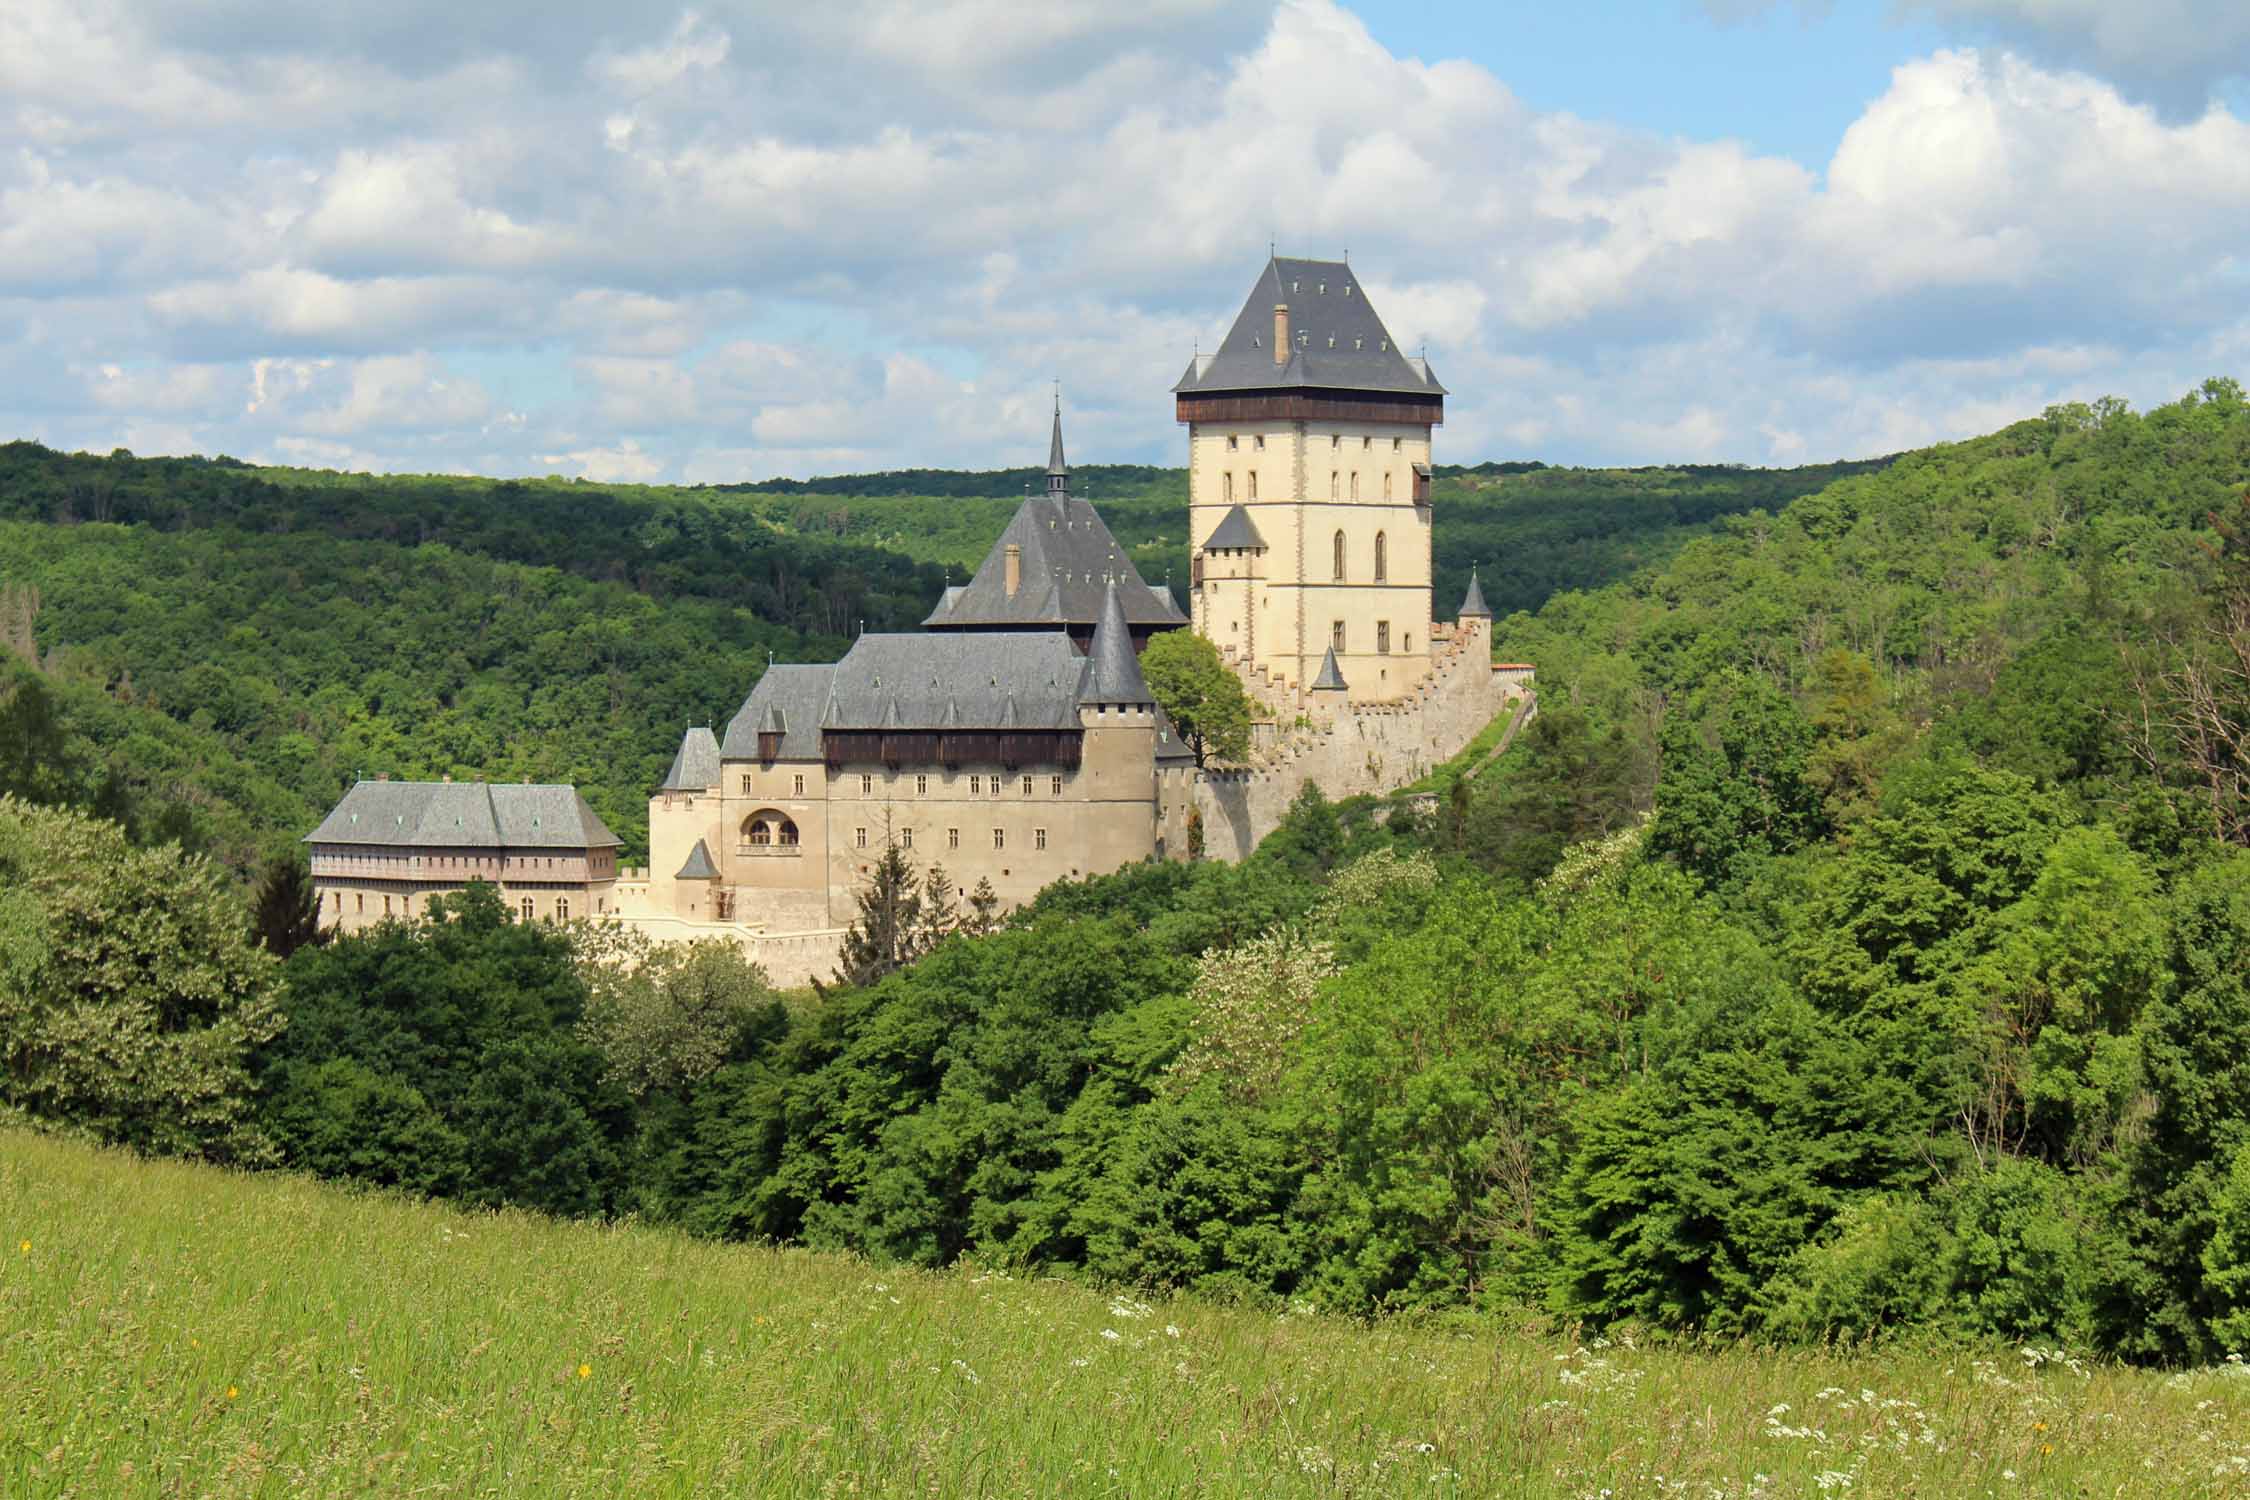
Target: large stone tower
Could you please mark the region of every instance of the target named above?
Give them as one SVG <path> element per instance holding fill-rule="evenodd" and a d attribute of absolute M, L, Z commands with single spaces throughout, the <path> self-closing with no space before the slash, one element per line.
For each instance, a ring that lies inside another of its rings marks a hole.
<path fill-rule="evenodd" d="M 1399 351 L 1347 262 L 1273 258 L 1215 354 L 1198 356 L 1175 387 L 1177 417 L 1189 427 L 1193 626 L 1236 660 L 1266 671 L 1301 703 L 1332 652 L 1351 702 L 1384 702 L 1407 696 L 1431 671 L 1431 428 L 1442 421 L 1444 392 L 1425 362 Z"/>

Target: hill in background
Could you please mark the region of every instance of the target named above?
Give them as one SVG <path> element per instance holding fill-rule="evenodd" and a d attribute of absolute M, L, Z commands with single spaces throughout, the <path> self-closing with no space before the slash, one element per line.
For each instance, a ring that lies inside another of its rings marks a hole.
<path fill-rule="evenodd" d="M 167 837 L 186 837 L 241 868 L 303 834 L 357 775 L 575 781 L 634 856 L 645 850 L 646 798 L 688 723 L 724 723 L 770 660 L 832 660 L 859 629 L 915 629 L 947 582 L 963 579 L 1006 522 L 1034 471 L 921 471 L 707 489 L 266 469 L 233 461 L 63 454 L 21 442 L 0 447 L 0 584 L 18 604 L 11 681 L 31 681 L 48 705 L 47 776 Z M 1496 611 L 1534 608 L 1558 589 L 1597 586 L 1668 557 L 1717 518 L 1781 504 L 1871 464 L 1777 471 L 1713 468 L 1587 471 L 1504 464 L 1441 472 L 1435 488 L 1438 611 L 1453 607 L 1475 560 Z M 1184 470 L 1093 465 L 1074 474 L 1149 580 L 1184 585 L 1187 572 Z"/>

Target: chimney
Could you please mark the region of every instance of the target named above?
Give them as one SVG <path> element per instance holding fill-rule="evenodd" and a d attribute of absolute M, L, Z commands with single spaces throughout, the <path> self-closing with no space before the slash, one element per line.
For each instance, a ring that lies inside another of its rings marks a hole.
<path fill-rule="evenodd" d="M 1022 549 L 1020 544 L 1010 543 L 1004 547 L 1004 586 L 1006 597 L 1013 598 L 1021 586 L 1021 569 Z"/>
<path fill-rule="evenodd" d="M 1287 304 L 1276 304 L 1274 311 L 1273 336 L 1273 360 L 1277 366 L 1286 364 L 1289 354 L 1289 310 Z"/>

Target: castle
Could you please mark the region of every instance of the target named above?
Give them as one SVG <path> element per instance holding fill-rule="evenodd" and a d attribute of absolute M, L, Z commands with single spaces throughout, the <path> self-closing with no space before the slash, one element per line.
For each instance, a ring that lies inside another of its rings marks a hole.
<path fill-rule="evenodd" d="M 893 844 L 967 889 L 985 881 L 1011 907 L 1058 879 L 1104 873 L 1145 858 L 1188 858 L 1192 824 L 1216 858 L 1245 856 L 1308 781 L 1335 797 L 1400 787 L 1461 748 L 1527 687 L 1527 670 L 1492 666 L 1489 612 L 1474 581 L 1454 622 L 1432 621 L 1430 453 L 1445 394 L 1426 363 L 1399 351 L 1347 263 L 1271 258 L 1216 353 L 1196 356 L 1174 388 L 1177 418 L 1189 429 L 1190 612 L 1143 579 L 1091 505 L 1072 494 L 1057 404 L 1044 494 L 1027 496 L 968 584 L 947 589 L 918 633 L 863 634 L 839 662 L 770 666 L 724 729 L 690 728 L 650 803 L 650 863 L 644 872 L 603 866 L 606 830 L 575 825 L 583 907 L 671 941 L 721 935 L 742 945 L 784 984 L 827 974 L 874 862 Z M 1247 765 L 1200 770 L 1150 693 L 1137 658 L 1153 634 L 1185 627 L 1203 633 L 1242 679 L 1261 711 Z M 316 889 L 353 871 L 352 901 L 369 893 L 353 799 L 394 858 L 413 848 L 403 800 L 446 797 L 361 782 L 313 836 Z M 337 884 L 334 922 L 365 921 Z"/>

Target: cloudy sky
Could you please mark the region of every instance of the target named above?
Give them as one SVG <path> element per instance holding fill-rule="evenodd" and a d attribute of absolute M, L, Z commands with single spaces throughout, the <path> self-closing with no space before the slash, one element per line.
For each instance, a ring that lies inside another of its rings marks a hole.
<path fill-rule="evenodd" d="M 2250 12 L 2240 0 L 1649 0 L 1596 7 L 1469 0 L 1347 7 L 1325 0 L 712 0 L 684 10 L 560 0 L 8 0 L 0 9 L 0 438 L 350 468 L 701 482 L 906 466 L 998 467 L 1039 458 L 1049 381 L 1062 381 L 1078 459 L 1180 462 L 1167 391 L 1197 343 L 1217 340 L 1274 242 L 1286 254 L 1349 256 L 1399 340 L 1422 346 L 1453 393 L 1441 458 L 1786 463 L 1876 453 L 1987 429 L 2065 398 L 2169 399 L 2212 373 L 2250 377 Z"/>

